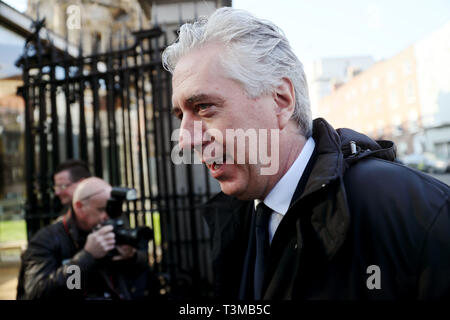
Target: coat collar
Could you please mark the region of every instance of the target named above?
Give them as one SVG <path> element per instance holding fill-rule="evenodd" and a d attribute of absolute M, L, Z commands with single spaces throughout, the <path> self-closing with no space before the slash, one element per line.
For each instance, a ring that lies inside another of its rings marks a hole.
<path fill-rule="evenodd" d="M 332 199 L 327 199 L 319 202 L 315 208 L 311 217 L 311 224 L 322 244 L 326 255 L 328 259 L 332 258 L 344 241 L 350 225 L 350 215 L 347 203 L 343 181 L 343 176 L 345 169 L 343 154 L 341 148 L 340 138 L 338 134 L 324 119 L 319 118 L 313 121 L 313 137 L 316 143 L 314 162 L 313 167 L 307 181 L 303 192 L 292 201 L 290 208 L 297 212 L 293 207 L 300 206 L 311 197 L 319 192 L 324 192 L 324 194 L 331 195 Z M 297 234 L 298 242 L 299 242 L 302 234 Z M 301 231 L 297 228 L 297 233 Z"/>
<path fill-rule="evenodd" d="M 346 192 L 343 180 L 344 174 L 347 168 L 356 162 L 369 156 L 391 161 L 395 160 L 396 152 L 394 144 L 390 141 L 375 141 L 364 135 L 350 129 L 341 129 L 335 130 L 325 119 L 318 118 L 313 121 L 313 137 L 316 142 L 316 159 L 303 193 L 292 202 L 291 207 L 318 192 L 324 192 L 327 196 L 316 206 L 311 218 L 311 223 L 323 246 L 328 260 L 333 257 L 345 240 L 350 226 L 351 217 L 348 205 Z M 354 143 L 354 150 L 349 146 Z"/>

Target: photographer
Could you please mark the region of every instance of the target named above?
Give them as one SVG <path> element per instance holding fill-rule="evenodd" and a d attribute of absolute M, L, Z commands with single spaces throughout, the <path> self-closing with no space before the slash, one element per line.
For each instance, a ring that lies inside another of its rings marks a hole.
<path fill-rule="evenodd" d="M 129 245 L 117 245 L 113 224 L 100 226 L 109 218 L 106 210 L 112 187 L 101 178 L 91 177 L 80 182 L 75 191 L 72 206 L 62 220 L 40 230 L 30 241 L 27 249 L 23 255 L 17 294 L 17 299 L 64 299 L 68 298 L 91 299 L 143 299 L 148 291 L 147 285 L 149 273 L 148 258 L 146 248 L 147 242 L 143 249 L 137 249 Z M 110 254 L 115 251 L 114 255 Z"/>

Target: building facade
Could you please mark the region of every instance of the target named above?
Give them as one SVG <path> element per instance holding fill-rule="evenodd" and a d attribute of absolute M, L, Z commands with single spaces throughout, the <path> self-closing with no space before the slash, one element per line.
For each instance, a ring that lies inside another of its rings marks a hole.
<path fill-rule="evenodd" d="M 111 48 L 118 48 L 126 38 L 132 42 L 131 32 L 150 28 L 156 24 L 161 26 L 168 31 L 168 41 L 172 42 L 175 38 L 178 27 L 187 20 L 191 20 L 200 16 L 208 16 L 217 8 L 223 6 L 231 6 L 231 0 L 186 1 L 180 0 L 158 0 L 152 1 L 136 0 L 28 0 L 27 14 L 34 19 L 46 17 L 46 27 L 67 38 L 69 43 L 77 45 L 82 41 L 84 53 L 91 53 L 94 47 L 99 51 L 105 51 Z"/>
<path fill-rule="evenodd" d="M 391 139 L 396 142 L 398 155 L 427 152 L 435 153 L 448 158 L 450 155 L 449 150 L 450 135 L 448 129 L 450 125 L 450 107 L 448 95 L 450 83 L 450 74 L 442 70 L 450 70 L 450 52 L 449 48 L 450 30 L 450 23 L 423 40 L 416 43 L 405 49 L 393 57 L 376 63 L 365 71 L 355 75 L 345 83 L 337 87 L 328 95 L 319 100 L 318 107 L 318 115 L 327 119 L 336 127 L 347 127 L 355 129 L 377 139 Z"/>
<path fill-rule="evenodd" d="M 307 76 L 309 87 L 309 92 L 311 105 L 313 116 L 317 114 L 318 110 L 317 108 L 320 100 L 329 95 L 338 87 L 347 82 L 355 75 L 360 73 L 372 66 L 375 62 L 373 58 L 369 56 L 354 56 L 350 57 L 330 58 L 323 58 L 310 64 L 305 66 L 305 72 Z"/>

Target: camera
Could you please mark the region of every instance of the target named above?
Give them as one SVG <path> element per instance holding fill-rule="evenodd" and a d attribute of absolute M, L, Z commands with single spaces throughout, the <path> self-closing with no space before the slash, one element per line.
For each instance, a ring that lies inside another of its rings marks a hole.
<path fill-rule="evenodd" d="M 137 194 L 135 189 L 119 187 L 113 187 L 111 193 L 110 198 L 107 202 L 106 209 L 109 219 L 103 222 L 101 226 L 112 225 L 117 245 L 129 245 L 137 248 L 142 240 L 148 241 L 153 239 L 153 231 L 148 227 L 138 227 L 134 229 L 128 228 L 127 227 L 122 217 L 121 219 L 123 201 L 137 200 Z"/>

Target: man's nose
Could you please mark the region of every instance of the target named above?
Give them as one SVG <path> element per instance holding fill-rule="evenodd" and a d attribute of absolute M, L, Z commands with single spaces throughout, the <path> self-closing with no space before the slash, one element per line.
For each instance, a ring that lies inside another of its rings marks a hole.
<path fill-rule="evenodd" d="M 179 140 L 179 144 L 181 148 L 186 149 L 196 148 L 201 148 L 202 144 L 203 134 L 203 128 L 202 121 L 196 120 L 188 115 L 183 117 L 180 127 Z"/>

